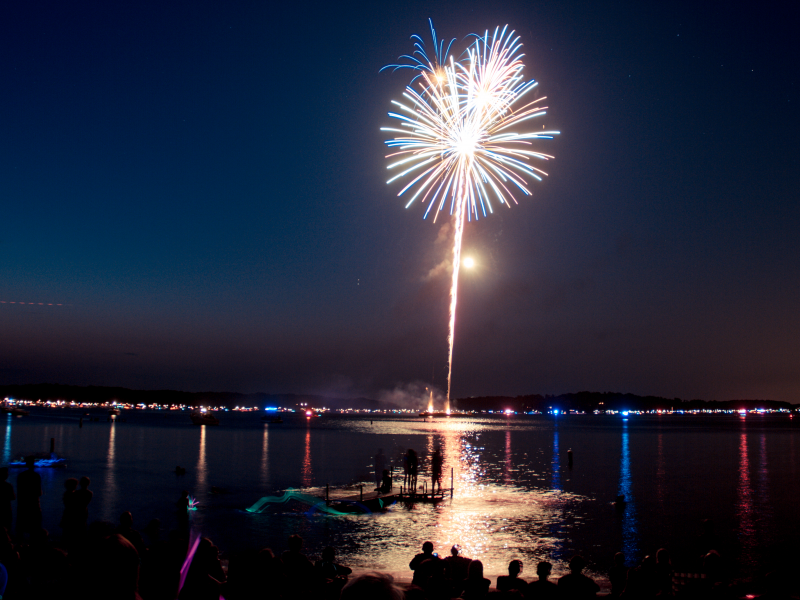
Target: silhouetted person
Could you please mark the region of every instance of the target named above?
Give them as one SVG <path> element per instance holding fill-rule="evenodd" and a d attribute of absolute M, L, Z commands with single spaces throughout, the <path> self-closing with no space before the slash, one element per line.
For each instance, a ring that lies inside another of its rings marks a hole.
<path fill-rule="evenodd" d="M 12 503 L 16 498 L 13 486 L 7 480 L 9 472 L 8 467 L 2 467 L 0 470 L 0 523 L 10 534 L 12 526 Z"/>
<path fill-rule="evenodd" d="M 472 560 L 469 566 L 468 575 L 464 583 L 464 588 L 461 597 L 465 600 L 478 600 L 486 597 L 491 583 L 489 579 L 484 578 L 483 573 L 483 563 L 479 560 Z"/>
<path fill-rule="evenodd" d="M 79 489 L 75 491 L 74 501 L 75 499 L 76 518 L 78 521 L 78 527 L 81 532 L 85 530 L 88 520 L 88 507 L 93 497 L 93 492 L 88 489 L 91 482 L 89 478 L 85 476 L 80 478 L 79 483 Z"/>
<path fill-rule="evenodd" d="M 190 506 L 189 493 L 186 489 L 181 492 L 181 497 L 176 502 L 176 513 L 179 531 L 185 532 L 188 531 L 189 525 L 189 514 Z"/>
<path fill-rule="evenodd" d="M 441 451 L 439 447 L 436 447 L 431 458 L 431 476 L 432 482 L 431 493 L 435 492 L 436 485 L 438 482 L 440 493 L 442 490 L 442 481 L 443 459 Z"/>
<path fill-rule="evenodd" d="M 611 588 L 610 597 L 617 598 L 621 595 L 625 588 L 627 581 L 628 573 L 628 569 L 625 565 L 625 558 L 623 552 L 617 552 L 614 557 L 614 564 L 609 571 L 609 580 L 611 584 Z"/>
<path fill-rule="evenodd" d="M 340 600 L 404 600 L 404 595 L 403 590 L 393 583 L 393 578 L 389 575 L 374 572 L 360 575 L 353 578 L 344 586 L 341 592 Z"/>
<path fill-rule="evenodd" d="M 416 554 L 409 564 L 409 568 L 414 571 L 414 575 L 412 579 L 412 583 L 421 587 L 421 582 L 423 573 L 419 572 L 419 568 L 423 562 L 423 561 L 432 559 L 439 560 L 437 555 L 433 554 L 434 547 L 432 542 L 427 541 L 423 543 L 422 549 L 422 553 Z"/>
<path fill-rule="evenodd" d="M 136 549 L 140 556 L 142 556 L 145 549 L 145 545 L 141 534 L 133 528 L 133 519 L 131 511 L 125 511 L 120 516 L 119 525 L 117 528 L 117 532 L 128 540 Z"/>
<path fill-rule="evenodd" d="M 91 561 L 91 576 L 82 581 L 82 585 L 88 587 L 88 594 L 81 594 L 80 597 L 92 600 L 141 600 L 138 590 L 139 568 L 139 556 L 132 544 L 119 534 L 112 534 L 100 540 L 97 546 L 93 548 Z"/>
<path fill-rule="evenodd" d="M 30 534 L 40 531 L 42 524 L 42 516 L 40 498 L 42 494 L 41 477 L 34 469 L 34 457 L 26 457 L 27 469 L 19 474 L 17 478 L 17 532 L 20 537 L 26 533 Z"/>
<path fill-rule="evenodd" d="M 322 577 L 326 579 L 333 579 L 337 577 L 345 577 L 351 574 L 353 570 L 348 567 L 339 564 L 335 562 L 335 548 L 328 546 L 322 550 L 321 560 L 316 561 L 314 567 L 316 572 Z"/>
<path fill-rule="evenodd" d="M 42 528 L 30 534 L 30 543 L 21 548 L 21 560 L 26 577 L 30 584 L 30 597 L 45 599 L 63 597 L 63 586 L 69 575 L 69 568 L 66 553 L 62 550 L 53 546 L 48 539 L 48 531 Z"/>
<path fill-rule="evenodd" d="M 643 559 L 640 565 L 634 568 L 628 570 L 627 580 L 625 588 L 620 597 L 625 600 L 637 600 L 654 598 L 657 592 L 657 578 L 655 558 L 647 554 Z"/>
<path fill-rule="evenodd" d="M 378 486 L 381 486 L 383 473 L 384 469 L 386 469 L 386 456 L 385 456 L 382 448 L 380 448 L 374 458 L 374 467 L 375 479 Z"/>
<path fill-rule="evenodd" d="M 78 485 L 78 479 L 74 478 L 67 478 L 64 483 L 65 490 L 62 496 L 62 501 L 64 508 L 60 524 L 63 534 L 64 541 L 69 545 L 74 539 L 79 529 L 80 519 L 75 500 L 75 495 Z"/>
<path fill-rule="evenodd" d="M 445 576 L 450 580 L 456 597 L 462 588 L 463 581 L 466 579 L 471 559 L 459 555 L 461 548 L 457 545 L 451 546 L 451 555 L 443 559 L 445 566 Z"/>
<path fill-rule="evenodd" d="M 436 556 L 422 561 L 415 571 L 415 579 L 418 583 L 415 584 L 423 590 L 428 600 L 449 600 L 451 597 L 451 586 L 449 580 L 445 577 L 444 570 L 444 562 Z"/>
<path fill-rule="evenodd" d="M 202 538 L 199 543 L 183 586 L 178 596 L 179 600 L 219 600 L 222 585 L 227 580 L 219 558 L 219 549 L 213 544 L 209 538 Z"/>
<path fill-rule="evenodd" d="M 566 600 L 581 600 L 587 598 L 593 598 L 599 590 L 599 585 L 590 578 L 581 573 L 585 565 L 584 559 L 580 556 L 574 556 L 569 562 L 570 573 L 561 577 L 558 581 L 558 585 L 559 595 Z"/>
<path fill-rule="evenodd" d="M 392 479 L 388 469 L 383 469 L 380 485 L 377 491 L 383 494 L 389 494 L 392 490 Z"/>
<path fill-rule="evenodd" d="M 499 591 L 504 592 L 512 590 L 518 590 L 524 594 L 528 585 L 526 581 L 518 577 L 523 569 L 522 561 L 516 560 L 512 560 L 508 566 L 508 576 L 498 576 L 496 585 L 496 589 Z"/>
<path fill-rule="evenodd" d="M 540 561 L 537 566 L 537 570 L 538 580 L 529 583 L 526 592 L 526 597 L 532 600 L 552 600 L 559 597 L 559 593 L 558 586 L 554 583 L 548 580 L 552 570 L 552 566 L 550 562 L 546 561 Z"/>
<path fill-rule="evenodd" d="M 656 588 L 657 594 L 664 595 L 672 595 L 672 581 L 673 571 L 671 563 L 669 551 L 664 548 L 657 550 L 656 557 L 655 572 L 656 580 Z"/>
<path fill-rule="evenodd" d="M 313 563 L 302 552 L 303 538 L 297 534 L 293 534 L 288 539 L 287 545 L 288 549 L 282 553 L 280 558 L 286 580 L 287 589 L 285 595 L 297 597 L 301 597 L 307 594 L 313 581 Z"/>
<path fill-rule="evenodd" d="M 417 486 L 418 464 L 418 456 L 415 450 L 409 448 L 407 456 L 408 458 L 409 480 L 409 485 L 410 489 L 416 493 Z"/>

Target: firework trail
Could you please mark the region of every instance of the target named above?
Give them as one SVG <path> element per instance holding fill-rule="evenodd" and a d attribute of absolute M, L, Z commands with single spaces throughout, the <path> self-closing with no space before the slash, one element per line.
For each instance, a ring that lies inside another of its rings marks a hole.
<path fill-rule="evenodd" d="M 448 383 L 445 410 L 449 412 L 459 269 L 465 221 L 493 213 L 492 200 L 510 207 L 512 202 L 517 203 L 514 192 L 531 195 L 526 178 L 541 180 L 546 173 L 532 164 L 531 160 L 547 160 L 554 157 L 534 150 L 532 146 L 535 140 L 553 138 L 557 131 L 525 132 L 526 121 L 546 114 L 545 96 L 520 106 L 522 99 L 537 86 L 535 80 L 524 80 L 520 38 L 506 26 L 476 37 L 459 61 L 451 55 L 452 41 L 445 47 L 444 40 L 438 41 L 431 22 L 431 30 L 435 51 L 433 58 L 429 58 L 421 38 L 415 35 L 414 54 L 401 57 L 409 62 L 384 68 L 409 68 L 417 72 L 403 94 L 404 102 L 392 101 L 402 112 L 388 114 L 399 121 L 399 128 L 381 128 L 398 135 L 385 143 L 396 151 L 386 157 L 392 159 L 387 169 L 400 171 L 386 183 L 410 176 L 411 180 L 399 191 L 398 196 L 410 193 L 407 208 L 418 199 L 428 205 L 424 214 L 425 219 L 433 211 L 434 222 L 439 214 L 447 209 L 454 223 L 453 260 L 449 323 Z"/>

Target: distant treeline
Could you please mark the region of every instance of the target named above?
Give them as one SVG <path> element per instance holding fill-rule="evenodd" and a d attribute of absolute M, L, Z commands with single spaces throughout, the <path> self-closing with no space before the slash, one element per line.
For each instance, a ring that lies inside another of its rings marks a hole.
<path fill-rule="evenodd" d="M 119 387 L 85 386 L 75 386 L 56 384 L 0 385 L 0 399 L 7 397 L 15 399 L 37 401 L 58 400 L 95 403 L 116 402 L 135 404 L 183 405 L 196 406 L 218 406 L 230 408 L 240 406 L 265 408 L 271 406 L 294 407 L 305 402 L 309 407 L 375 409 L 384 407 L 378 401 L 366 398 L 339 398 L 314 395 L 280 394 L 269 394 L 265 393 L 245 394 L 230 392 L 186 392 L 171 390 L 135 390 Z"/>
<path fill-rule="evenodd" d="M 693 399 L 693 400 L 672 399 L 653 396 L 642 396 L 610 392 L 583 392 L 555 395 L 529 395 L 513 397 L 494 396 L 457 399 L 454 406 L 461 411 L 486 410 L 504 410 L 509 409 L 520 412 L 537 411 L 545 412 L 554 409 L 562 411 L 572 410 L 590 412 L 597 410 L 659 410 L 730 409 L 791 409 L 796 406 L 787 402 L 770 400 L 726 400 L 722 401 Z"/>
<path fill-rule="evenodd" d="M 295 407 L 304 403 L 311 408 L 393 409 L 398 407 L 367 398 L 341 398 L 316 395 L 216 392 L 186 392 L 171 390 L 133 390 L 121 387 L 75 386 L 56 384 L 0 385 L 0 399 L 7 397 L 22 400 L 57 400 L 100 403 L 117 401 L 121 403 L 144 404 L 235 407 L 240 406 L 265 408 L 271 406 Z M 638 410 L 743 409 L 791 409 L 797 406 L 786 402 L 770 400 L 732 400 L 718 401 L 670 399 L 653 396 L 641 396 L 609 392 L 583 392 L 558 395 L 492 396 L 456 399 L 453 407 L 463 411 L 513 410 L 519 412 L 538 411 L 545 412 L 553 409 L 591 412 L 595 410 Z M 419 408 L 423 409 L 425 400 L 421 398 Z"/>

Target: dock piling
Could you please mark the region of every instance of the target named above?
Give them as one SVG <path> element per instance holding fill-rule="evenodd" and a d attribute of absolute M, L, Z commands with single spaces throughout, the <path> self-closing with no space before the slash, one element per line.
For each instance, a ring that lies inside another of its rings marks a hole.
<path fill-rule="evenodd" d="M 454 477 L 454 470 L 451 466 L 451 482 L 450 495 L 451 499 L 453 497 Z"/>

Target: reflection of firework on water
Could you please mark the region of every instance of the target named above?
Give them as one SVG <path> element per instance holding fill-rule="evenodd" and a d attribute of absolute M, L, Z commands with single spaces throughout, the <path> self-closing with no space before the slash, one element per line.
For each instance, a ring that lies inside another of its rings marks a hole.
<path fill-rule="evenodd" d="M 190 496 L 189 496 L 188 500 L 187 509 L 190 511 L 196 511 L 198 507 L 199 503 L 198 502 L 194 497 Z"/>
<path fill-rule="evenodd" d="M 539 139 L 551 139 L 558 131 L 524 132 L 526 121 L 544 115 L 547 107 L 539 105 L 546 97 L 536 99 L 517 107 L 517 103 L 538 85 L 534 80 L 524 80 L 520 38 L 505 27 L 475 38 L 462 60 L 456 61 L 442 41 L 438 42 L 431 23 L 432 35 L 436 51 L 433 61 L 427 56 L 421 38 L 415 35 L 415 52 L 407 58 L 411 64 L 389 65 L 396 68 L 406 67 L 418 72 L 404 93 L 405 103 L 392 101 L 402 112 L 388 114 L 399 121 L 399 128 L 381 128 L 398 135 L 385 143 L 398 151 L 386 156 L 392 160 L 387 168 L 400 171 L 386 183 L 408 176 L 412 178 L 397 195 L 411 194 L 406 208 L 418 199 L 423 203 L 428 202 L 425 217 L 434 209 L 434 222 L 440 212 L 447 209 L 455 222 L 449 326 L 448 385 L 445 409 L 449 410 L 458 279 L 465 219 L 473 220 L 493 212 L 492 199 L 509 207 L 517 201 L 512 190 L 516 188 L 529 196 L 526 177 L 540 180 L 547 173 L 529 163 L 534 159 L 545 160 L 553 157 L 533 150 L 532 142 Z"/>

